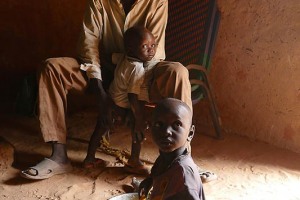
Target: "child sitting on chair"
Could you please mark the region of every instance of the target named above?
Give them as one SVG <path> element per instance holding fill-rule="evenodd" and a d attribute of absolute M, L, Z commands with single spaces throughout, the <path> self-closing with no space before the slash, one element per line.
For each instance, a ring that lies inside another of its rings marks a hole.
<path fill-rule="evenodd" d="M 115 111 L 117 110 L 118 114 L 124 117 L 124 113 L 129 109 L 133 112 L 134 122 L 132 129 L 132 141 L 131 158 L 128 162 L 124 169 L 134 173 L 148 175 L 150 172 L 150 168 L 146 166 L 140 161 L 139 157 L 141 149 L 141 142 L 145 139 L 144 134 L 146 127 L 144 116 L 144 106 L 145 102 L 149 102 L 149 96 L 148 92 L 149 86 L 149 82 L 151 78 L 151 69 L 159 62 L 153 58 L 155 56 L 157 46 L 155 38 L 151 32 L 144 27 L 139 26 L 137 27 L 132 27 L 127 30 L 124 35 L 124 44 L 126 55 L 122 54 L 113 54 L 112 59 L 113 63 L 117 65 L 117 66 L 114 72 L 114 79 L 109 88 L 109 93 L 115 105 Z M 85 166 L 101 160 L 95 158 L 95 154 L 96 150 L 99 145 L 99 141 L 102 135 L 109 130 L 102 130 L 103 128 L 99 127 L 97 131 L 94 132 L 90 141 L 87 155 L 85 159 Z M 132 166 L 134 162 L 136 166 Z M 139 163 L 138 167 L 135 163 Z"/>
<path fill-rule="evenodd" d="M 151 129 L 153 140 L 158 147 L 160 155 L 156 160 L 151 170 L 151 176 L 142 181 L 139 187 L 139 196 L 147 196 L 150 189 L 152 189 L 149 195 L 150 199 L 195 200 L 204 200 L 205 198 L 202 184 L 197 167 L 187 149 L 188 144 L 192 139 L 194 135 L 194 125 L 192 125 L 192 113 L 189 107 L 185 103 L 180 100 L 171 98 L 167 98 L 158 103 L 154 111 L 152 120 Z"/>

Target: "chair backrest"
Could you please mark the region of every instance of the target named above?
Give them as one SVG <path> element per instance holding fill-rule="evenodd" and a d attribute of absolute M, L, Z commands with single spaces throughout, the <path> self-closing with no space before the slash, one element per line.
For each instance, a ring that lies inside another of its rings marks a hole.
<path fill-rule="evenodd" d="M 196 64 L 204 65 L 207 70 L 210 66 L 212 57 L 220 18 L 220 13 L 216 4 L 216 0 L 169 0 L 169 14 L 166 32 L 166 60 L 180 62 L 185 66 L 192 63 Z"/>

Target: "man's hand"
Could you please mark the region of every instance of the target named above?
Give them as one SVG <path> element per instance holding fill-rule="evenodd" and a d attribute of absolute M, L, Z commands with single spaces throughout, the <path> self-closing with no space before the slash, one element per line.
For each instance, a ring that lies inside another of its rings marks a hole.
<path fill-rule="evenodd" d="M 113 106 L 114 104 L 112 100 L 103 88 L 102 83 L 102 81 L 98 79 L 90 79 L 90 84 L 88 92 L 95 94 L 97 103 L 98 111 L 97 123 L 96 127 L 102 127 L 107 129 L 111 129 L 112 125 L 112 120 L 113 122 L 112 116 L 112 112 Z"/>

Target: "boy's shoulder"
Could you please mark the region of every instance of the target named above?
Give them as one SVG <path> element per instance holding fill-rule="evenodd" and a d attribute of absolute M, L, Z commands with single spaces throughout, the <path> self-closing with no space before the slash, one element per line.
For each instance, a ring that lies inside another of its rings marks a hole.
<path fill-rule="evenodd" d="M 173 164 L 176 165 L 180 166 L 181 168 L 188 169 L 197 169 L 197 167 L 190 153 L 187 153 L 182 155 L 177 158 L 176 159 Z"/>
<path fill-rule="evenodd" d="M 112 57 L 112 60 L 113 64 L 116 64 L 116 68 L 118 72 L 122 71 L 128 73 L 132 73 L 130 72 L 134 71 L 140 72 L 142 70 L 143 72 L 143 63 L 137 59 L 127 56 L 124 54 L 118 53 L 114 53 Z"/>

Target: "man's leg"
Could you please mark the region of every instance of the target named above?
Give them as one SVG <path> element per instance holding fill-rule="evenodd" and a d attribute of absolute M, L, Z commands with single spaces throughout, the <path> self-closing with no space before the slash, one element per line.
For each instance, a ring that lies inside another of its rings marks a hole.
<path fill-rule="evenodd" d="M 63 57 L 64 58 L 51 58 L 46 60 L 38 72 L 39 96 L 38 103 L 39 101 L 39 116 L 41 131 L 45 142 L 51 143 L 52 147 L 52 152 L 51 156 L 35 166 L 22 172 L 26 178 L 38 179 L 39 177 L 43 178 L 47 178 L 51 177 L 51 174 L 44 176 L 40 172 L 48 165 L 53 165 L 57 170 L 57 172 L 64 172 L 64 170 L 59 169 L 59 167 L 69 169 L 66 165 L 70 165 L 67 155 L 66 145 L 66 138 L 67 132 L 65 119 L 65 115 L 67 107 L 67 95 L 69 91 L 74 90 L 82 94 L 87 86 L 87 79 L 80 70 L 79 65 L 76 59 Z M 53 176 L 55 174 L 54 170 Z"/>
<path fill-rule="evenodd" d="M 184 102 L 192 109 L 191 91 L 191 87 L 189 79 L 189 75 L 188 71 L 181 63 L 177 62 L 172 62 L 164 61 L 157 64 L 154 70 L 154 80 L 151 86 L 150 91 L 150 100 L 155 103 L 166 97 L 176 98 L 181 100 Z"/>
<path fill-rule="evenodd" d="M 65 119 L 65 115 L 67 107 L 67 95 L 70 90 L 75 90 L 83 93 L 87 85 L 87 79 L 80 70 L 77 60 L 70 58 L 62 57 L 64 58 L 53 58 L 47 59 L 39 72 L 38 78 L 39 84 L 39 116 L 41 131 L 43 135 L 45 142 L 55 141 L 62 144 L 66 144 L 66 138 L 67 132 Z"/>

